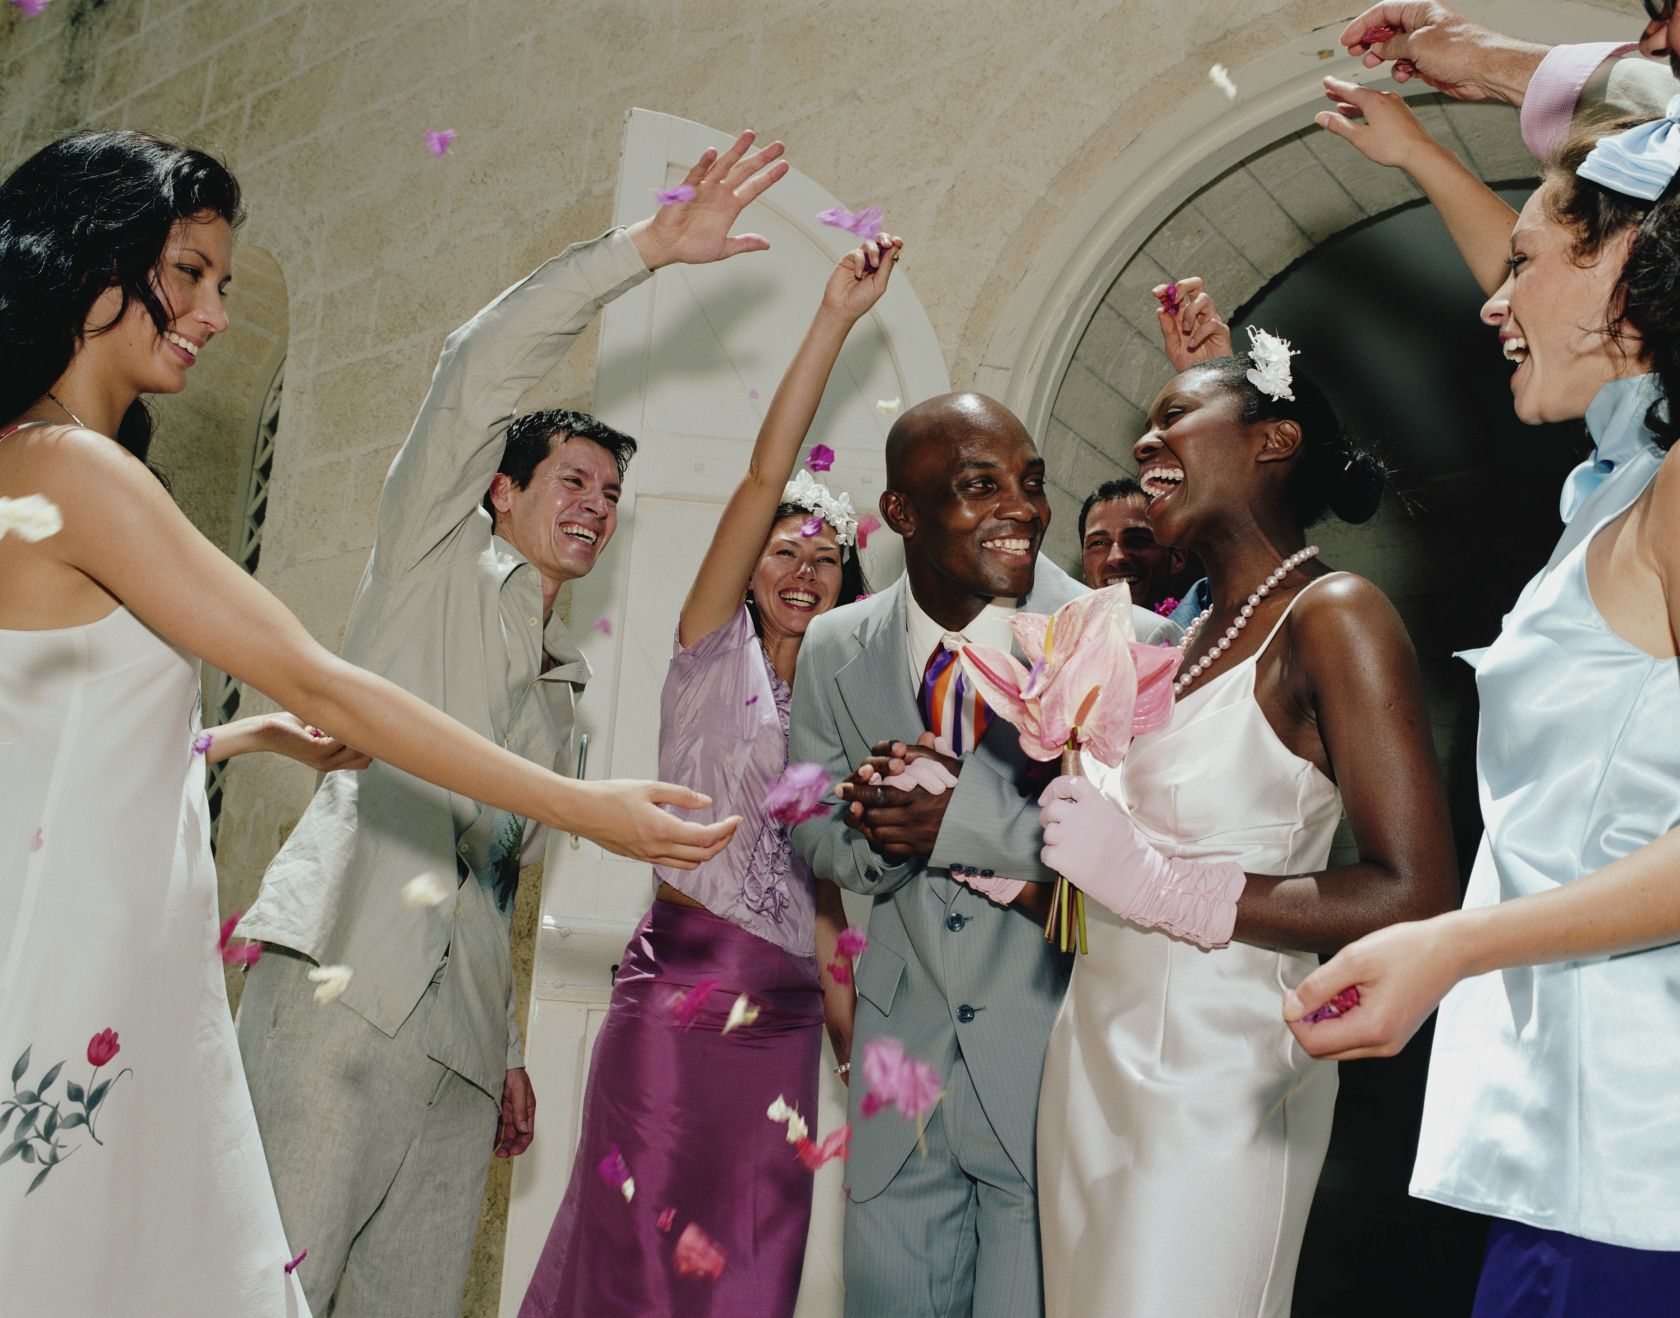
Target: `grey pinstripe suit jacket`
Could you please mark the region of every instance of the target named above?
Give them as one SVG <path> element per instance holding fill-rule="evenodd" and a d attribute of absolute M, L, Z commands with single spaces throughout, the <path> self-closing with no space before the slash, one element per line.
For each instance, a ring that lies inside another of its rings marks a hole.
<path fill-rule="evenodd" d="M 900 1040 L 910 1054 L 948 1073 L 960 1049 L 991 1124 L 1028 1185 L 1035 1185 L 1035 1122 L 1045 1047 L 1069 976 L 1070 960 L 1051 950 L 1038 923 L 1017 909 L 998 907 L 948 876 L 953 864 L 1043 883 L 1055 878 L 1039 861 L 1041 842 L 1037 801 L 1044 770 L 1023 754 L 1012 726 L 999 717 L 965 761 L 929 860 L 890 864 L 842 822 L 842 806 L 830 797 L 831 811 L 793 829 L 793 843 L 819 876 L 875 898 L 868 931 L 871 944 L 857 967 L 858 1008 L 853 1056 L 861 1061 L 864 1043 L 883 1034 Z M 884 739 L 913 740 L 924 727 L 908 685 L 904 578 L 877 595 L 815 619 L 800 650 L 792 710 L 789 761 L 821 763 L 836 781 L 845 777 Z M 865 1089 L 859 1074 L 850 1089 L 854 1136 L 847 1180 L 854 1201 L 876 1196 L 890 1183 L 915 1141 L 915 1127 L 890 1111 L 862 1121 L 856 1108 Z M 1085 589 L 1041 556 L 1026 611 L 1049 613 Z M 1174 637 L 1178 629 L 1147 610 L 1135 609 L 1136 631 L 1143 641 Z"/>

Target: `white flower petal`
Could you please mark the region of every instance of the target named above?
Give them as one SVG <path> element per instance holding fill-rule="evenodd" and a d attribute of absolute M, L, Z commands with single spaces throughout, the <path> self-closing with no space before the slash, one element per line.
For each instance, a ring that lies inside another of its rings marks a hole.
<path fill-rule="evenodd" d="M 1215 86 L 1233 101 L 1237 99 L 1238 90 L 1227 69 L 1223 64 L 1215 64 L 1209 70 L 1208 76 Z"/>
<path fill-rule="evenodd" d="M 751 1005 L 748 996 L 741 993 L 733 1003 L 727 1020 L 721 1032 L 726 1035 L 738 1027 L 752 1024 L 759 1016 L 759 1009 Z"/>
<path fill-rule="evenodd" d="M 417 908 L 435 907 L 447 900 L 451 894 L 449 886 L 435 874 L 423 874 L 409 881 L 402 890 L 402 900 L 406 906 Z"/>
<path fill-rule="evenodd" d="M 0 538 L 11 532 L 27 542 L 37 542 L 60 532 L 63 526 L 62 516 L 58 507 L 44 496 L 36 494 L 14 498 L 0 497 Z"/>
<path fill-rule="evenodd" d="M 314 993 L 314 999 L 317 1004 L 324 1005 L 334 1002 L 342 995 L 350 983 L 353 973 L 352 968 L 346 965 L 329 965 L 315 967 L 308 972 L 308 979 L 318 985 Z"/>

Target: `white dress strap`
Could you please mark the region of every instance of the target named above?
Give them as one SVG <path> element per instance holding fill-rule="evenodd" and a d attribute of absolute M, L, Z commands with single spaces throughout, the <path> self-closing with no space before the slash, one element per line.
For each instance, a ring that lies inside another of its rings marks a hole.
<path fill-rule="evenodd" d="M 1255 653 L 1252 657 L 1257 660 L 1260 655 L 1264 653 L 1289 616 L 1294 607 L 1305 594 L 1321 582 L 1350 573 L 1338 570 L 1326 574 L 1322 577 L 1315 578 L 1304 585 L 1288 603 Z"/>

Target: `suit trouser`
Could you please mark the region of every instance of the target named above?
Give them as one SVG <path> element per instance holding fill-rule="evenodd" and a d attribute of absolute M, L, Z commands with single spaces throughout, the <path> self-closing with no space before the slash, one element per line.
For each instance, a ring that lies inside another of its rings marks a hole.
<path fill-rule="evenodd" d="M 287 1239 L 309 1254 L 297 1270 L 316 1318 L 455 1318 L 460 1309 L 500 1108 L 487 1094 L 426 1055 L 426 1026 L 439 989 L 437 978 L 393 1039 L 341 1003 L 315 1004 L 307 957 L 270 945 L 248 974 L 236 1024 L 246 1074 Z"/>
<path fill-rule="evenodd" d="M 926 1120 L 926 1157 L 914 1146 L 896 1176 L 878 1196 L 848 1202 L 845 1219 L 843 1262 L 847 1318 L 1029 1318 L 1043 1313 L 1042 1264 L 1035 1192 L 1016 1168 L 982 1108 L 960 1053 L 935 1112 Z M 870 1119 L 877 1121 L 902 1120 L 889 1109 Z"/>

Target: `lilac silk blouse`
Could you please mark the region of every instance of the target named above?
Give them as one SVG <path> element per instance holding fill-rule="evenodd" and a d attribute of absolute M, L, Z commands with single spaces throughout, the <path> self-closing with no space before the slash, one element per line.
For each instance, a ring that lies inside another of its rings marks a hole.
<path fill-rule="evenodd" d="M 684 815 L 703 822 L 740 814 L 742 821 L 728 847 L 691 872 L 655 867 L 656 877 L 703 904 L 709 911 L 798 956 L 815 957 L 813 878 L 807 866 L 792 850 L 786 828 L 766 815 L 764 798 L 786 770 L 791 688 L 776 675 L 744 604 L 726 624 L 684 649 L 678 639 L 661 695 L 659 778 L 709 794 L 713 805 Z"/>

